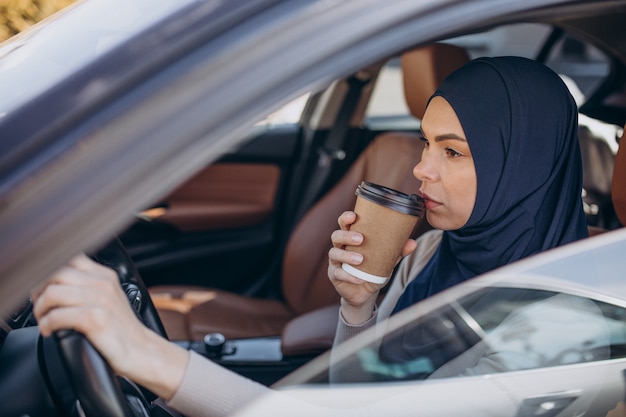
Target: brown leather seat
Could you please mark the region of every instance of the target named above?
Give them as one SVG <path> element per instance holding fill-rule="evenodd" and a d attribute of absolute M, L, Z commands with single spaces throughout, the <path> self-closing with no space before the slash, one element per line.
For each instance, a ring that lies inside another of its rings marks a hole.
<path fill-rule="evenodd" d="M 243 338 L 279 335 L 290 320 L 309 312 L 328 306 L 338 305 L 339 297 L 327 277 L 327 254 L 330 247 L 330 235 L 337 227 L 337 218 L 340 213 L 354 207 L 356 186 L 364 180 L 382 184 L 409 193 L 414 193 L 421 185 L 411 174 L 413 167 L 420 160 L 423 144 L 416 134 L 404 133 L 386 133 L 378 136 L 363 152 L 341 180 L 305 214 L 292 233 L 285 250 L 281 278 L 284 300 L 268 300 L 242 296 L 225 291 L 197 287 L 163 286 L 150 288 L 150 292 L 171 340 L 200 340 L 208 333 L 221 332 L 228 338 Z M 408 52 L 402 57 L 406 101 L 414 116 L 421 120 L 427 100 L 442 80 L 453 70 L 470 61 L 467 53 L 460 48 L 448 45 L 436 44 Z"/>
<path fill-rule="evenodd" d="M 614 162 L 614 166 L 612 178 L 611 193 L 614 208 L 619 220 L 623 226 L 626 226 L 626 138 L 626 125 L 619 142 L 620 143 Z"/>

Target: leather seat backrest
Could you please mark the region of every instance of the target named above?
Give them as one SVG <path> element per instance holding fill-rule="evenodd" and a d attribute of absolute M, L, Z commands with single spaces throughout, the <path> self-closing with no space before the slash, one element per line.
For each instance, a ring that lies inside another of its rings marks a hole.
<path fill-rule="evenodd" d="M 414 133 L 382 133 L 367 147 L 340 181 L 305 214 L 291 234 L 284 256 L 282 274 L 284 296 L 291 309 L 298 313 L 303 313 L 338 302 L 339 298 L 327 276 L 328 261 L 327 254 L 331 247 L 330 234 L 338 228 L 337 218 L 342 212 L 353 208 L 356 200 L 355 189 L 361 181 L 371 181 L 407 193 L 416 193 L 421 183 L 412 176 L 412 169 L 420 160 L 424 143 Z M 418 119 L 422 119 L 427 101 L 442 80 L 451 72 L 468 62 L 470 58 L 464 49 L 452 45 L 434 44 L 406 52 L 402 57 L 402 66 L 405 98 L 412 114 Z"/>
<path fill-rule="evenodd" d="M 421 47 L 404 53 L 401 58 L 404 93 L 407 104 L 412 114 L 418 119 L 422 119 L 429 99 L 441 82 L 453 71 L 471 60 L 466 50 L 454 45 L 437 43 Z"/>
<path fill-rule="evenodd" d="M 619 141 L 619 147 L 615 157 L 611 191 L 612 199 L 615 211 L 622 225 L 626 226 L 626 138 L 626 126 L 624 126 L 624 130 Z"/>

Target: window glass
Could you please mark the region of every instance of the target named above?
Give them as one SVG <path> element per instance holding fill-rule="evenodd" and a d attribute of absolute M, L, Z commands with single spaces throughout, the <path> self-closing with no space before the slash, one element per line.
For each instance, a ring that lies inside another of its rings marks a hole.
<path fill-rule="evenodd" d="M 411 117 L 408 107 L 404 98 L 404 90 L 402 84 L 402 71 L 400 65 L 400 58 L 393 58 L 382 68 L 374 86 L 367 110 L 366 114 L 368 118 L 376 118 L 382 120 L 386 118 Z"/>
<path fill-rule="evenodd" d="M 626 342 L 625 310 L 617 306 L 567 294 L 530 289 L 508 288 L 489 288 L 483 289 L 421 317 L 393 332 L 341 362 L 333 364 L 331 381 L 336 382 L 363 382 L 413 380 L 479 375 L 575 364 L 624 357 Z"/>
<path fill-rule="evenodd" d="M 564 77 L 579 105 L 583 103 L 584 97 L 588 96 L 608 74 L 610 68 L 606 56 L 596 48 L 589 44 L 581 42 L 570 36 L 565 36 L 552 47 L 546 64 Z M 472 59 L 482 56 L 516 55 L 533 59 L 537 57 L 552 31 L 552 27 L 544 24 L 531 24 L 525 23 L 503 26 L 484 32 L 452 38 L 444 42 L 460 46 L 467 50 Z M 415 121 L 411 126 L 411 115 L 404 99 L 400 62 L 400 58 L 393 58 L 383 67 L 374 87 L 366 114 L 367 125 L 383 124 L 387 128 L 396 127 L 416 127 Z M 617 145 L 614 137 L 616 128 L 610 126 L 607 131 L 601 133 L 604 137 L 608 136 L 611 147 L 615 149 Z M 602 127 L 594 125 L 594 130 Z"/>
<path fill-rule="evenodd" d="M 567 77 L 575 84 L 577 90 L 573 91 L 574 97 L 580 106 L 585 97 L 589 96 L 598 86 L 598 85 L 609 73 L 609 63 L 605 55 L 596 48 L 589 44 L 578 40 L 572 36 L 566 35 L 558 41 L 556 45 L 552 48 L 546 64 L 551 67 L 554 71 Z"/>
<path fill-rule="evenodd" d="M 307 93 L 293 100 L 257 123 L 257 125 L 265 126 L 270 125 L 297 124 L 300 120 L 301 116 L 310 95 L 310 93 Z"/>
<path fill-rule="evenodd" d="M 549 34 L 550 28 L 544 25 L 518 24 L 498 28 L 483 33 L 473 34 L 451 39 L 446 42 L 464 47 L 469 53 L 471 58 L 509 54 L 529 57 L 534 57 Z M 382 69 L 376 82 L 366 113 L 366 124 L 372 129 L 409 129 L 419 127 L 419 123 L 411 115 L 404 98 L 400 61 L 400 58 L 392 58 Z"/>
<path fill-rule="evenodd" d="M 494 56 L 511 55 L 520 56 L 528 58 L 535 58 L 549 35 L 551 31 L 551 27 L 541 24 L 515 24 L 500 27 L 484 32 L 453 38 L 445 42 L 460 46 L 467 50 L 472 59 L 483 56 Z"/>

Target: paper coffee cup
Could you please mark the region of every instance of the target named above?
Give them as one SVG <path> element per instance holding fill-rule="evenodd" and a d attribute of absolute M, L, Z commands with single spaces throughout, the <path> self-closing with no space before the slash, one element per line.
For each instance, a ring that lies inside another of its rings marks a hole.
<path fill-rule="evenodd" d="M 363 261 L 358 267 L 343 263 L 341 269 L 363 280 L 379 284 L 383 284 L 389 279 L 400 256 L 405 243 L 410 236 L 418 220 L 424 215 L 424 201 L 422 197 L 415 194 L 410 195 L 379 185 L 363 181 L 356 189 L 357 198 L 354 210 L 356 214 L 356 220 L 349 229 L 363 234 L 363 243 L 358 246 L 346 246 L 346 250 L 357 252 L 363 255 Z"/>

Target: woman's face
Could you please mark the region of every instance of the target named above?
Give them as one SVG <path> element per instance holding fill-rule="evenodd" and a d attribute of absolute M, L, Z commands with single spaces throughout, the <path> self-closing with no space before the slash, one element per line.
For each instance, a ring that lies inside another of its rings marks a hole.
<path fill-rule="evenodd" d="M 421 161 L 413 169 L 414 176 L 422 182 L 420 193 L 424 197 L 428 223 L 435 228 L 443 230 L 457 230 L 466 224 L 473 210 L 477 192 L 477 178 L 472 155 L 461 124 L 451 105 L 443 97 L 437 96 L 430 101 L 422 121 L 421 128 L 425 146 Z"/>

